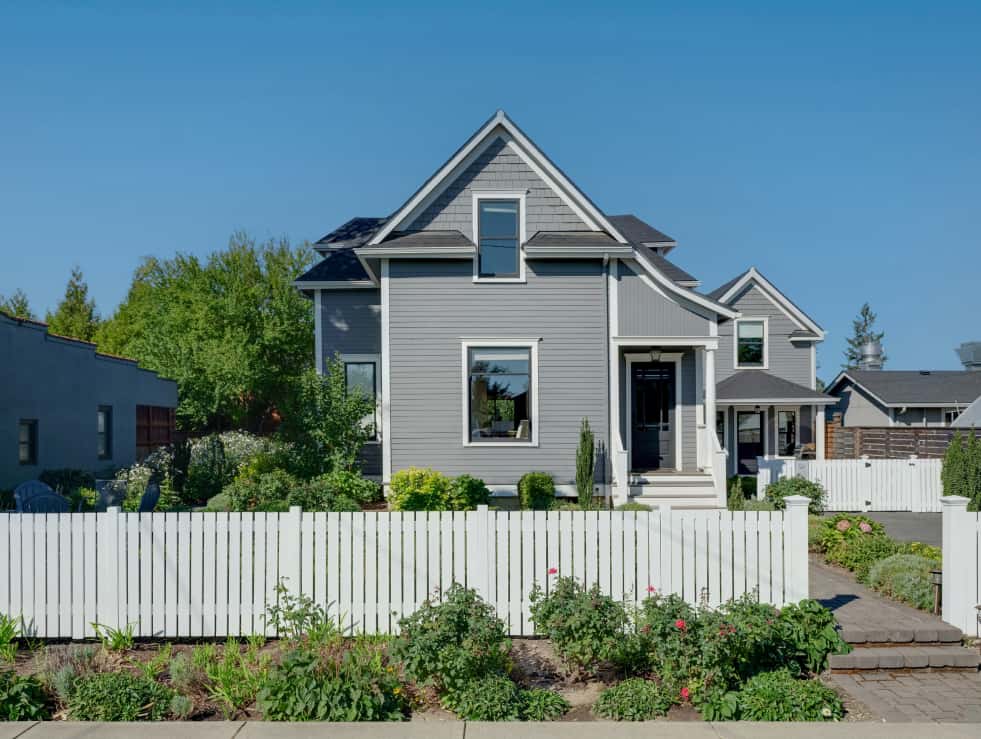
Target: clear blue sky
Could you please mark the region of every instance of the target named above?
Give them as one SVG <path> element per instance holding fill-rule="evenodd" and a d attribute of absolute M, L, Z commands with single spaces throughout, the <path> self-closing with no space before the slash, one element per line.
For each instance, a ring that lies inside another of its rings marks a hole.
<path fill-rule="evenodd" d="M 110 313 L 123 296 L 140 256 L 213 251 L 237 228 L 261 238 L 315 239 L 353 215 L 385 215 L 398 206 L 494 109 L 503 108 L 607 213 L 634 212 L 680 240 L 675 259 L 712 288 L 753 263 L 830 331 L 819 355 L 824 379 L 836 373 L 851 319 L 865 299 L 877 310 L 893 368 L 958 368 L 953 346 L 981 336 L 981 2 L 597 3 L 480 3 L 358 3 L 357 11 L 320 3 L 231 3 L 149 9 L 150 3 L 7 3 L 0 0 L 0 294 L 24 288 L 38 313 L 55 305 L 73 264 L 81 265 L 102 313 Z"/>

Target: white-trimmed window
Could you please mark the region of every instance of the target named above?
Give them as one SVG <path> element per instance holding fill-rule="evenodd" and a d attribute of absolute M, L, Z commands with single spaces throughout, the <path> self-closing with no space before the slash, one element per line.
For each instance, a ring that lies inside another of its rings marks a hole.
<path fill-rule="evenodd" d="M 766 318 L 741 318 L 735 320 L 734 333 L 734 356 L 736 369 L 766 369 L 768 365 L 767 358 L 768 346 L 768 323 Z"/>
<path fill-rule="evenodd" d="M 473 192 L 473 230 L 476 253 L 474 261 L 474 281 L 525 282 L 525 264 L 522 247 L 527 238 L 525 222 L 525 192 Z"/>
<path fill-rule="evenodd" d="M 377 442 L 379 438 L 379 404 L 381 383 L 380 378 L 380 357 L 376 355 L 358 355 L 349 354 L 340 356 L 344 366 L 345 386 L 348 390 L 355 388 L 365 394 L 374 401 L 374 411 L 366 416 L 362 421 L 365 426 L 371 428 L 372 433 L 368 442 Z"/>
<path fill-rule="evenodd" d="M 795 456 L 798 444 L 798 413 L 796 409 L 778 409 L 776 413 L 777 433 L 776 438 L 777 442 L 776 457 L 791 457 Z"/>
<path fill-rule="evenodd" d="M 956 408 L 945 408 L 943 411 L 943 422 L 945 426 L 950 426 L 961 414 L 961 410 Z"/>
<path fill-rule="evenodd" d="M 498 340 L 485 341 L 476 339 L 463 342 L 463 443 L 467 446 L 473 445 L 536 446 L 538 437 L 538 341 Z"/>

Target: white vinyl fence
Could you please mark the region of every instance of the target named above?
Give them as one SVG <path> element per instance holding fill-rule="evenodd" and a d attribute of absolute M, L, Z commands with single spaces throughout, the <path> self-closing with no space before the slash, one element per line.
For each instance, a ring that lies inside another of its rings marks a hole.
<path fill-rule="evenodd" d="M 881 511 L 940 512 L 942 491 L 941 478 L 942 460 L 911 457 L 906 459 L 808 460 L 778 460 L 758 458 L 758 497 L 762 498 L 767 485 L 781 478 L 800 476 L 821 484 L 827 493 L 826 510 L 848 512 Z"/>
<path fill-rule="evenodd" d="M 416 512 L 302 513 L 297 507 L 286 513 L 156 513 L 0 514 L 0 611 L 22 619 L 38 637 L 84 638 L 93 635 L 93 622 L 115 627 L 132 624 L 137 636 L 176 637 L 215 637 L 272 632 L 263 615 L 280 582 L 315 599 L 354 632 L 393 633 L 399 619 L 456 582 L 472 587 L 493 605 L 513 636 L 532 634 L 528 598 L 535 583 L 545 587 L 559 575 L 572 575 L 618 598 L 639 603 L 651 588 L 714 604 L 754 590 L 762 600 L 779 605 L 808 597 L 806 498 L 792 499 L 786 513 L 667 510 L 650 512 L 491 512 L 484 507 L 472 512 Z"/>
<path fill-rule="evenodd" d="M 942 528 L 943 567 L 942 616 L 945 621 L 959 628 L 968 636 L 981 636 L 979 626 L 981 598 L 981 514 L 967 511 L 968 498 L 956 496 L 949 496 L 942 499 L 943 510 Z"/>

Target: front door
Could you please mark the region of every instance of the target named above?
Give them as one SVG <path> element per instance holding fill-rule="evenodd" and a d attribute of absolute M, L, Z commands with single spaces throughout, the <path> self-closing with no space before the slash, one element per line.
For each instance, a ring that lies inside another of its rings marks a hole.
<path fill-rule="evenodd" d="M 632 412 L 631 417 L 631 453 L 632 469 L 636 471 L 648 471 L 675 467 L 674 435 L 675 425 L 675 364 L 662 362 L 631 363 Z"/>
<path fill-rule="evenodd" d="M 737 450 L 738 474 L 745 475 L 755 475 L 758 471 L 757 456 L 764 456 L 764 440 L 763 435 L 765 414 L 761 411 L 738 411 L 737 416 Z"/>

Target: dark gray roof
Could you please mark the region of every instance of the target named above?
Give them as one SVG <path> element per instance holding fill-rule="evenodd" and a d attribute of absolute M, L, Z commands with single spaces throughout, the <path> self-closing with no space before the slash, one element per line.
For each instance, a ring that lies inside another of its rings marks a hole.
<path fill-rule="evenodd" d="M 654 250 L 642 244 L 634 244 L 635 248 L 642 252 L 653 265 L 667 277 L 676 283 L 681 282 L 698 282 L 696 278 Z"/>
<path fill-rule="evenodd" d="M 718 300 L 731 288 L 745 276 L 750 270 L 746 270 L 709 293 L 707 293 L 708 297 Z"/>
<path fill-rule="evenodd" d="M 648 224 L 633 214 L 613 215 L 606 217 L 620 233 L 629 241 L 635 244 L 654 243 L 675 243 L 674 239 Z"/>
<path fill-rule="evenodd" d="M 721 402 L 742 401 L 757 401 L 766 402 L 778 400 L 799 400 L 803 402 L 832 402 L 834 399 L 824 394 L 773 375 L 763 370 L 742 370 L 718 383 L 716 388 L 717 400 Z"/>
<path fill-rule="evenodd" d="M 361 247 L 363 252 L 369 252 L 374 249 L 408 247 L 430 247 L 435 249 L 446 248 L 473 248 L 473 243 L 458 230 L 428 230 L 408 232 L 395 231 L 379 245 L 368 245 Z"/>
<path fill-rule="evenodd" d="M 345 223 L 320 239 L 314 244 L 315 248 L 342 246 L 359 246 L 367 242 L 387 220 L 387 218 L 371 217 L 355 217 Z"/>
<path fill-rule="evenodd" d="M 620 244 L 605 232 L 587 231 L 539 231 L 525 244 L 529 246 L 566 246 L 571 248 L 580 247 L 614 247 Z"/>
<path fill-rule="evenodd" d="M 296 280 L 297 283 L 310 282 L 341 282 L 370 280 L 369 276 L 355 254 L 353 247 L 333 247 L 323 251 L 323 259 Z"/>
<path fill-rule="evenodd" d="M 842 373 L 829 390 L 839 386 L 845 378 L 849 378 L 888 405 L 903 406 L 954 404 L 968 404 L 981 396 L 981 372 L 957 371 L 854 370 L 847 370 Z"/>

